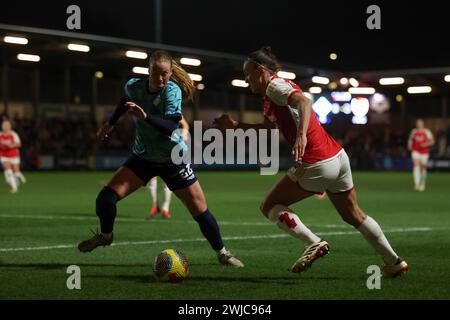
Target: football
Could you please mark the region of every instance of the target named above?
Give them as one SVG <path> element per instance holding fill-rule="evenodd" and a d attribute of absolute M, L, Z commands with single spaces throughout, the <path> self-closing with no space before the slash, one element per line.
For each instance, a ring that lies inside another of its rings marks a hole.
<path fill-rule="evenodd" d="M 159 253 L 155 258 L 153 269 L 154 274 L 157 280 L 161 282 L 179 282 L 186 278 L 189 273 L 189 269 L 188 262 L 185 256 L 179 251 L 175 249 L 166 249 Z"/>

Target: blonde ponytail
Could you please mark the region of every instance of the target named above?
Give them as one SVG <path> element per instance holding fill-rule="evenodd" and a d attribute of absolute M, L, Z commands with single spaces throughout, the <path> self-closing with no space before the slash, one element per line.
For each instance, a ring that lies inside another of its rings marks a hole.
<path fill-rule="evenodd" d="M 194 95 L 195 91 L 195 87 L 194 83 L 191 79 L 187 72 L 174 60 L 172 58 L 171 62 L 172 66 L 172 72 L 171 80 L 178 84 L 183 92 L 183 101 L 186 101 L 193 100 Z"/>

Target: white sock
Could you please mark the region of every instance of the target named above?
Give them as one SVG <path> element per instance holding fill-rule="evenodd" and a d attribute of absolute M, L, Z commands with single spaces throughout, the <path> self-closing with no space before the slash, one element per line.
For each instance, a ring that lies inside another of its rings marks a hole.
<path fill-rule="evenodd" d="M 15 172 L 14 174 L 17 180 L 21 182 L 21 183 L 25 183 L 26 180 L 22 173 L 19 171 L 20 172 Z"/>
<path fill-rule="evenodd" d="M 424 187 L 425 187 L 426 180 L 427 174 L 427 170 L 421 170 L 421 174 L 420 185 Z"/>
<path fill-rule="evenodd" d="M 152 200 L 152 204 L 153 206 L 157 205 L 157 178 L 152 178 L 147 185 L 150 191 L 151 198 Z"/>
<path fill-rule="evenodd" d="M 17 186 L 20 186 L 21 182 L 19 178 L 16 173 L 14 173 L 14 177 L 16 181 Z"/>
<path fill-rule="evenodd" d="M 414 166 L 413 170 L 414 182 L 415 187 L 419 187 L 421 179 L 421 171 L 420 166 Z"/>
<path fill-rule="evenodd" d="M 368 215 L 363 222 L 357 229 L 366 239 L 372 246 L 382 257 L 386 264 L 390 264 L 391 265 L 396 263 L 398 259 L 398 255 L 394 251 L 390 245 L 378 223 L 374 219 L 369 216 Z"/>
<path fill-rule="evenodd" d="M 227 251 L 225 247 L 221 248 L 223 249 L 217 250 L 216 249 L 217 254 L 223 254 L 227 253 Z"/>
<path fill-rule="evenodd" d="M 162 205 L 162 210 L 167 210 L 168 212 L 170 205 L 172 192 L 165 184 L 164 191 L 164 201 Z"/>
<path fill-rule="evenodd" d="M 11 169 L 7 169 L 6 171 L 5 169 L 5 176 L 6 180 L 10 185 L 13 190 L 16 190 L 18 188 L 16 179 L 12 170 Z"/>
<path fill-rule="evenodd" d="M 277 224 L 278 227 L 294 237 L 295 237 L 303 241 L 306 246 L 309 246 L 322 240 L 310 230 L 301 222 L 299 218 L 292 210 L 285 206 L 281 205 L 276 205 L 269 211 L 269 219 Z"/>

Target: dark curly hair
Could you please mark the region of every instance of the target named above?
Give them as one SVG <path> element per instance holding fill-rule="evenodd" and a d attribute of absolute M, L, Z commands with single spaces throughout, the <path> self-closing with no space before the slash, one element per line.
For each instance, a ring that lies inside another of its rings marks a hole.
<path fill-rule="evenodd" d="M 281 68 L 281 66 L 276 57 L 272 52 L 271 47 L 269 46 L 265 46 L 260 49 L 253 52 L 248 55 L 247 59 L 252 62 L 258 65 L 263 66 L 267 69 L 273 73 L 274 73 L 278 72 Z"/>

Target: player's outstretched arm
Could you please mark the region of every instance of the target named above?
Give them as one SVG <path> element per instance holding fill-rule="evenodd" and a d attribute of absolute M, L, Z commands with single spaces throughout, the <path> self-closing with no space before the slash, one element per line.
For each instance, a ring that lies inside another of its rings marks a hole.
<path fill-rule="evenodd" d="M 119 103 L 110 119 L 102 125 L 97 132 L 97 138 L 101 140 L 103 140 L 108 137 L 108 134 L 113 130 L 114 126 L 124 113 L 126 113 L 128 109 L 125 107 L 125 103 L 129 100 L 126 96 L 124 96 Z"/>
<path fill-rule="evenodd" d="M 124 113 L 125 114 L 128 110 L 125 106 L 126 102 L 130 100 L 125 96 L 124 96 L 119 103 L 116 108 L 109 121 L 108 121 L 111 126 L 114 126 Z"/>
<path fill-rule="evenodd" d="M 114 126 L 109 123 L 109 120 L 102 125 L 97 132 L 97 138 L 101 140 L 103 140 L 108 137 L 108 134 L 113 130 Z"/>
<path fill-rule="evenodd" d="M 125 107 L 135 116 L 145 121 L 160 131 L 165 134 L 170 135 L 176 130 L 178 129 L 179 121 L 183 118 L 180 116 L 173 116 L 167 119 L 160 118 L 156 116 L 146 113 L 143 108 L 136 104 L 132 102 L 126 102 Z"/>
<path fill-rule="evenodd" d="M 253 129 L 257 130 L 260 129 L 275 129 L 276 126 L 267 119 L 266 118 L 264 123 L 254 124 L 249 124 L 241 122 L 239 122 L 233 119 L 228 115 L 224 114 L 220 117 L 215 119 L 213 123 L 213 126 L 218 129 L 222 131 L 226 130 L 227 129 L 244 129 L 242 130 Z"/>

